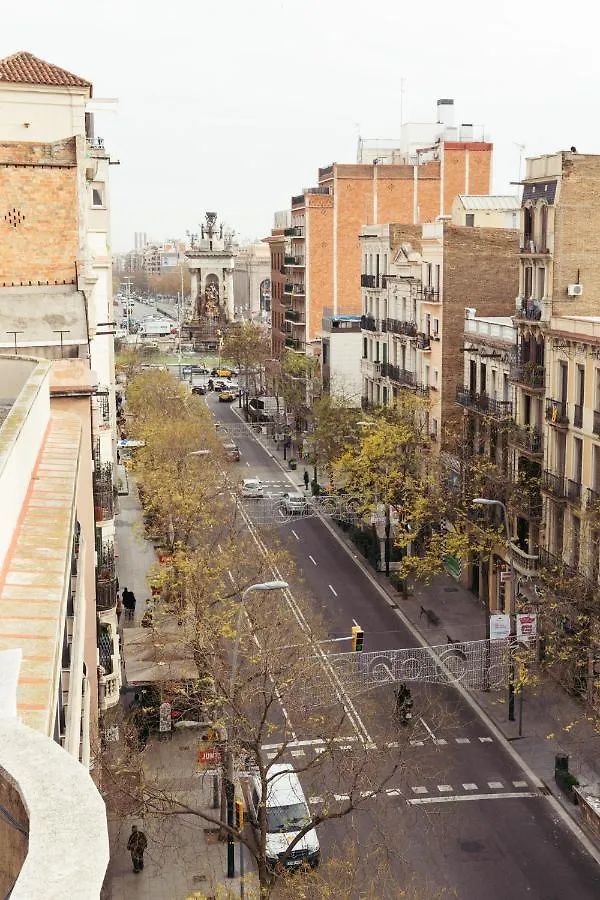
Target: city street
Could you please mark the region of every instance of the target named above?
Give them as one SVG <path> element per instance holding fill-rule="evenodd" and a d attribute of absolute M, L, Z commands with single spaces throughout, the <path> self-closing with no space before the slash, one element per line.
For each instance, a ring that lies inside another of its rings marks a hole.
<path fill-rule="evenodd" d="M 412 880 L 432 896 L 442 887 L 462 898 L 530 898 L 597 897 L 600 891 L 600 870 L 563 822 L 558 819 L 543 793 L 456 690 L 447 686 L 414 684 L 414 721 L 407 729 L 392 722 L 393 694 L 390 686 L 352 698 L 353 717 L 348 720 L 347 746 L 364 739 L 391 761 L 401 764 L 383 794 L 365 801 L 361 810 L 319 829 L 324 859 L 338 846 L 359 843 L 363 861 L 372 853 L 383 854 L 397 885 Z M 303 582 L 299 592 L 310 597 L 331 638 L 347 638 L 355 622 L 365 631 L 365 651 L 416 646 L 417 640 L 359 566 L 318 518 L 286 522 L 275 535 L 294 557 Z M 235 438 L 240 449 L 239 478 L 257 476 L 265 483 L 266 494 L 275 498 L 292 487 L 304 491 L 302 466 L 288 476 L 248 430 Z M 320 749 L 318 736 L 302 734 L 302 722 L 292 722 L 298 741 L 285 752 L 298 768 Z M 315 774 L 327 779 L 325 765 L 300 779 L 311 804 L 317 807 L 328 785 L 315 783 Z M 209 396 L 207 402 L 220 422 L 240 425 L 237 411 Z M 266 758 L 272 758 L 277 751 L 277 740 L 263 748 Z M 351 650 L 347 640 L 335 645 L 338 652 Z M 270 531 L 260 530 L 259 539 L 268 543 Z"/>

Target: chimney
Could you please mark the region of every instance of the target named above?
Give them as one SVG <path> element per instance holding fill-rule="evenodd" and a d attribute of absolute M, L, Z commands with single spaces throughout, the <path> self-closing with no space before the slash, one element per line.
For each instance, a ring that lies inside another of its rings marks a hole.
<path fill-rule="evenodd" d="M 437 104 L 437 122 L 451 128 L 454 124 L 454 99 L 438 99 Z"/>

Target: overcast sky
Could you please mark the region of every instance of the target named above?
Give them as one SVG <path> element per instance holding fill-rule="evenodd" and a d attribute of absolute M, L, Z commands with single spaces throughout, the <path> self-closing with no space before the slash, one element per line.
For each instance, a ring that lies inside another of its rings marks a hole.
<path fill-rule="evenodd" d="M 454 98 L 457 122 L 482 123 L 495 146 L 494 192 L 504 193 L 518 176 L 520 143 L 528 156 L 576 146 L 580 152 L 600 153 L 598 110 L 600 63 L 597 36 L 600 14 L 592 0 L 551 0 L 533 5 L 511 0 L 491 4 L 489 0 L 431 0 L 418 4 L 387 0 L 371 3 L 354 0 L 195 0 L 144 0 L 97 0 L 92 4 L 74 0 L 30 0 L 22 5 L 11 3 L 0 30 L 0 56 L 26 50 L 92 81 L 96 98 L 118 97 L 118 114 L 97 116 L 96 131 L 120 166 L 111 168 L 113 249 L 129 249 L 136 229 L 158 240 L 196 230 L 205 210 L 216 210 L 243 240 L 260 238 L 269 233 L 274 211 L 288 207 L 291 195 L 316 182 L 318 166 L 355 160 L 358 137 L 393 137 L 399 134 L 401 78 L 404 83 L 405 121 L 434 121 L 437 98 Z"/>

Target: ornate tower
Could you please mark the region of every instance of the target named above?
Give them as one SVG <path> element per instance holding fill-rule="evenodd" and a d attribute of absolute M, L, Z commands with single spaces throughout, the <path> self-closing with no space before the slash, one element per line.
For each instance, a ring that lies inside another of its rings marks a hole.
<path fill-rule="evenodd" d="M 234 319 L 234 295 L 233 280 L 234 260 L 238 250 L 232 241 L 233 235 L 224 232 L 222 224 L 217 224 L 217 213 L 208 211 L 205 215 L 205 222 L 201 227 L 201 236 L 199 241 L 196 235 L 191 235 L 190 247 L 185 254 L 191 278 L 192 318 L 186 327 L 195 349 L 209 351 L 217 348 L 226 324 Z"/>

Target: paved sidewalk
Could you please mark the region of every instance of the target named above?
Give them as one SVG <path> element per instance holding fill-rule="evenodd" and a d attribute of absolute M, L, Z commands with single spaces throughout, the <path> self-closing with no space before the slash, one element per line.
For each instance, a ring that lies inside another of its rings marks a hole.
<path fill-rule="evenodd" d="M 239 878 L 227 879 L 226 843 L 217 841 L 213 826 L 195 814 L 176 814 L 170 816 L 109 818 L 110 859 L 103 897 L 107 900 L 183 900 L 197 891 L 209 897 L 240 898 Z M 212 815 L 213 785 L 212 773 L 196 774 L 196 750 L 202 732 L 198 729 L 184 729 L 160 740 L 158 735 L 152 736 L 143 755 L 143 768 L 146 781 L 194 808 Z M 156 560 L 153 544 L 144 537 L 141 508 L 134 479 L 129 477 L 130 494 L 119 498 L 119 511 L 116 522 L 118 552 L 117 571 L 121 589 L 126 586 L 136 594 L 137 602 L 134 620 L 121 621 L 121 628 L 139 626 L 150 593 L 147 578 L 149 570 Z M 142 829 L 148 838 L 144 870 L 135 875 L 126 845 L 133 823 Z M 247 896 L 253 876 L 251 871 L 245 878 Z M 251 862 L 246 852 L 245 870 L 252 870 Z M 236 872 L 239 866 L 239 845 L 236 849 Z"/>
<path fill-rule="evenodd" d="M 582 786 L 600 790 L 600 736 L 587 717 L 584 705 L 568 694 L 543 671 L 537 684 L 526 688 L 523 695 L 522 736 L 518 734 L 520 696 L 515 697 L 515 722 L 508 722 L 508 695 L 497 692 L 471 691 L 471 695 L 508 740 L 512 742 L 516 751 L 569 813 L 579 822 L 577 810 L 554 783 L 554 754 L 561 752 L 569 754 L 569 769 L 579 780 Z M 344 532 L 336 528 L 336 533 L 410 621 L 413 627 L 429 645 L 444 645 L 449 639 L 463 641 L 485 639 L 485 607 L 475 595 L 448 576 L 439 576 L 429 585 L 416 584 L 412 594 L 406 599 L 394 589 L 385 575 L 375 572 L 363 558 Z M 282 452 L 276 448 L 275 441 L 262 434 L 260 441 L 288 475 Z M 431 626 L 421 614 L 421 606 L 435 611 L 439 619 L 439 625 Z"/>

